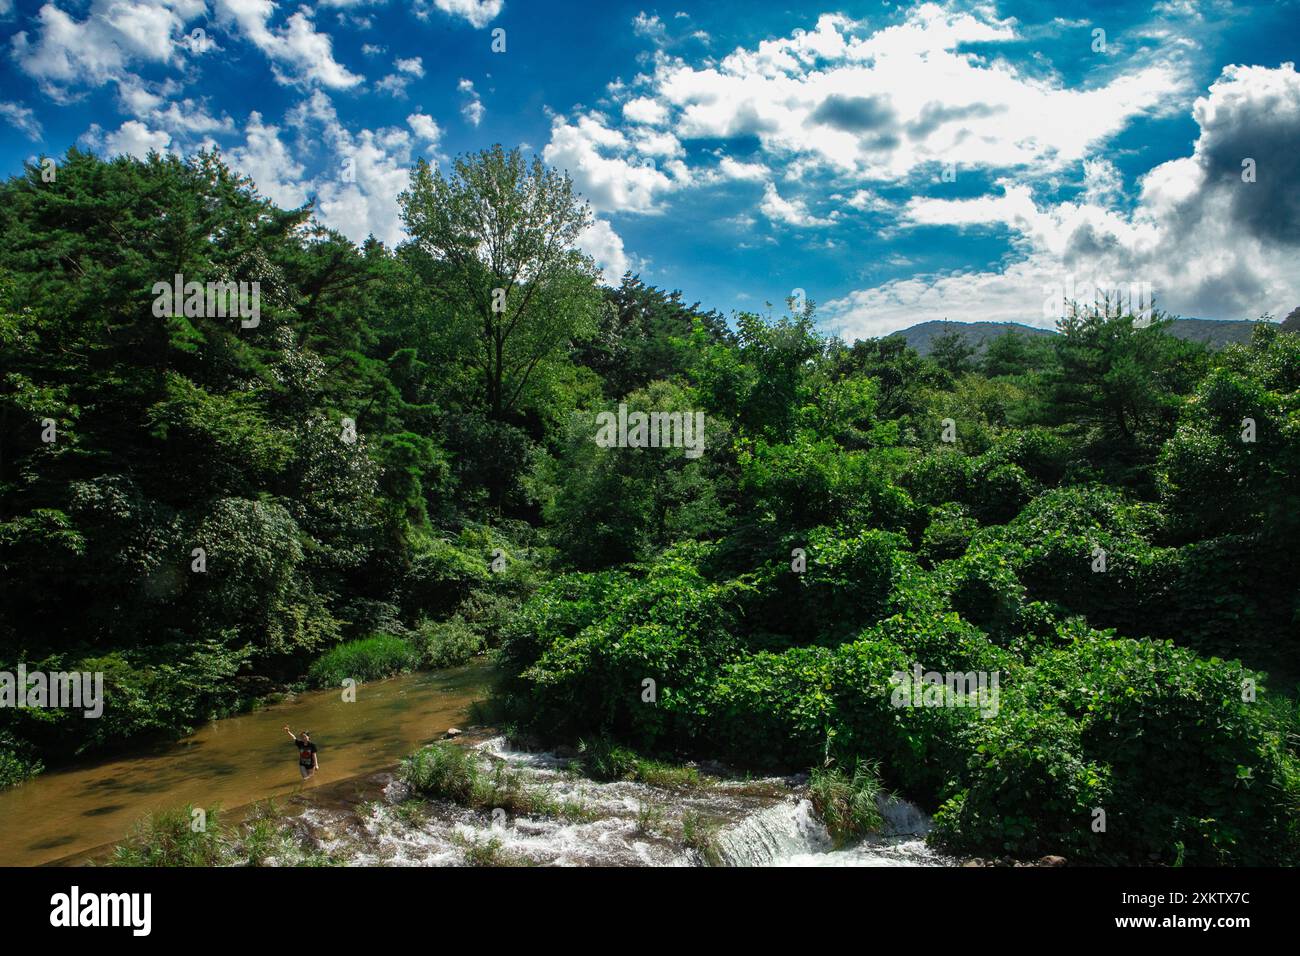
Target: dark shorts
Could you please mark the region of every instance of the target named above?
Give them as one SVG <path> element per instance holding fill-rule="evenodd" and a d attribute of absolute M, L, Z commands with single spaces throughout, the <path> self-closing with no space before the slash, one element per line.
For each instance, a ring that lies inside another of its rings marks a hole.
<path fill-rule="evenodd" d="M 301 777 L 305 779 L 310 776 L 313 771 L 313 765 L 300 763 L 299 766 Z"/>

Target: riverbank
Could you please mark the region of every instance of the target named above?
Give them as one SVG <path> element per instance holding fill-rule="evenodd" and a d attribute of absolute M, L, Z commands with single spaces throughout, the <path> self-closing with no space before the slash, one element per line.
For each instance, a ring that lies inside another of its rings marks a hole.
<path fill-rule="evenodd" d="M 309 691 L 255 711 L 207 723 L 185 739 L 47 773 L 0 794 L 0 865 L 38 865 L 68 858 L 124 839 L 138 819 L 160 810 L 184 806 L 237 808 L 267 799 L 286 800 L 302 790 L 291 742 L 281 727 L 309 730 L 321 747 L 319 774 L 311 788 L 373 774 L 390 767 L 419 746 L 439 738 L 450 725 L 464 726 L 474 703 L 485 699 L 494 671 L 489 664 L 479 663 L 442 671 L 412 673 L 357 686 L 351 702 L 339 690 Z"/>
<path fill-rule="evenodd" d="M 468 761 L 478 768 L 479 798 L 428 795 L 405 766 L 314 788 L 275 808 L 258 806 L 224 817 L 219 831 L 185 855 L 210 865 L 483 866 L 943 866 L 961 862 L 932 850 L 924 841 L 930 820 L 913 805 L 883 793 L 876 796 L 880 825 L 859 840 L 836 841 L 818 814 L 806 775 L 754 777 L 736 775 L 717 764 L 689 764 L 644 779 L 593 780 L 569 753 L 523 750 L 488 728 L 474 728 L 443 748 L 458 765 Z M 187 838 L 185 820 L 178 818 L 158 827 L 159 839 Z M 112 846 L 88 856 L 97 861 L 112 859 Z M 137 840 L 131 858 L 151 852 Z"/>

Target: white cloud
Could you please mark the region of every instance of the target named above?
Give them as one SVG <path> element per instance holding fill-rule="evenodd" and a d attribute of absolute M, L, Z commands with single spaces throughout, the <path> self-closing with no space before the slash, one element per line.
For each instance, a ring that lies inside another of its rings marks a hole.
<path fill-rule="evenodd" d="M 458 84 L 458 89 L 462 94 L 463 101 L 461 109 L 461 116 L 471 125 L 477 127 L 481 122 L 485 113 L 485 109 L 472 81 L 463 77 Z"/>
<path fill-rule="evenodd" d="M 376 91 L 387 93 L 397 98 L 404 98 L 406 94 L 406 89 L 410 81 L 408 76 L 394 73 L 386 76 L 376 82 L 375 87 Z"/>
<path fill-rule="evenodd" d="M 627 101 L 623 106 L 623 117 L 631 122 L 655 125 L 663 124 L 669 116 L 667 106 L 645 96 Z"/>
<path fill-rule="evenodd" d="M 593 258 L 601 269 L 604 281 L 611 286 L 617 286 L 630 263 L 622 239 L 607 221 L 597 218 L 579 237 L 577 241 L 578 248 Z"/>
<path fill-rule="evenodd" d="M 719 172 L 723 178 L 730 180 L 761 182 L 765 181 L 771 173 L 762 163 L 742 163 L 729 156 L 724 156 L 719 163 Z"/>
<path fill-rule="evenodd" d="M 319 89 L 291 112 L 286 120 L 308 140 L 322 144 L 330 151 L 330 163 L 307 185 L 316 196 L 318 219 L 359 243 L 371 235 L 392 246 L 405 238 L 396 197 L 408 185 L 412 140 L 411 133 L 399 127 L 364 129 L 354 133 L 343 126 L 329 97 Z"/>
<path fill-rule="evenodd" d="M 77 20 L 51 2 L 41 6 L 35 17 L 37 25 L 34 38 L 25 29 L 12 36 L 11 52 L 20 69 L 36 80 L 44 93 L 60 100 L 67 100 L 79 86 L 95 87 L 123 75 L 131 64 L 139 62 L 169 65 L 179 63 L 183 51 L 177 44 L 189 21 L 201 15 L 206 9 L 203 0 L 92 0 L 84 20 Z"/>
<path fill-rule="evenodd" d="M 897 23 L 866 34 L 863 25 L 836 14 L 821 15 L 814 29 L 768 40 L 695 65 L 658 50 L 650 74 L 609 84 L 623 124 L 593 110 L 554 120 L 545 158 L 566 168 L 599 209 L 646 212 L 659 210 L 658 201 L 671 192 L 730 179 L 770 181 L 769 168 L 780 169 L 808 195 L 809 184 L 830 176 L 836 188 L 858 186 L 849 205 L 865 211 L 884 211 L 884 200 L 862 189 L 873 183 L 903 183 L 928 166 L 958 161 L 962 169 L 1013 170 L 1025 180 L 1074 168 L 1139 115 L 1169 110 L 1192 89 L 1183 69 L 1155 56 L 1116 71 L 1107 82 L 1076 89 L 1022 71 L 1000 56 L 965 51 L 968 43 L 996 44 L 1020 39 L 1017 21 L 999 19 L 988 5 L 961 12 L 926 3 L 899 13 Z M 709 169 L 684 149 L 683 142 L 753 138 L 760 148 L 744 165 L 729 160 Z M 765 193 L 763 212 L 775 221 L 807 227 L 832 222 L 781 196 L 774 186 Z M 642 11 L 633 28 L 644 35 L 658 35 L 664 22 Z M 1115 186 L 1102 178 L 1107 167 L 1095 165 L 1087 184 L 1095 196 Z"/>
<path fill-rule="evenodd" d="M 149 125 L 162 128 L 179 138 L 185 139 L 203 134 L 233 132 L 234 121 L 225 113 L 219 118 L 210 114 L 203 103 L 180 95 L 181 85 L 170 80 L 150 85 L 134 75 L 128 75 L 118 81 L 118 101 L 122 111 Z"/>
<path fill-rule="evenodd" d="M 832 224 L 835 214 L 830 218 L 820 218 L 811 214 L 805 202 L 801 199 L 786 200 L 779 195 L 774 184 L 769 181 L 765 186 L 764 195 L 759 207 L 764 214 L 773 221 L 801 228 L 816 226 L 824 226 Z"/>
<path fill-rule="evenodd" d="M 275 30 L 269 25 L 277 5 L 271 0 L 213 0 L 219 21 L 224 25 L 237 27 L 240 33 L 272 61 L 274 73 L 279 81 L 286 84 L 302 80 L 314 82 L 331 89 L 348 89 L 360 83 L 363 77 L 352 73 L 334 59 L 331 36 L 316 30 L 309 10 L 302 7 L 289 17 L 284 27 Z M 291 73 L 284 74 L 280 68 L 287 68 Z"/>
<path fill-rule="evenodd" d="M 104 151 L 109 157 L 124 154 L 144 160 L 150 151 L 165 152 L 171 143 L 171 135 L 164 131 L 150 129 L 145 124 L 137 120 L 128 120 L 117 130 L 105 136 L 103 142 Z"/>
<path fill-rule="evenodd" d="M 664 42 L 666 36 L 666 29 L 661 19 L 656 15 L 648 15 L 642 10 L 633 20 L 633 32 L 638 36 L 646 38 L 658 43 Z"/>
<path fill-rule="evenodd" d="M 846 204 L 856 210 L 866 212 L 894 212 L 894 206 L 882 197 L 871 190 L 862 189 L 856 191 L 846 200 Z"/>
<path fill-rule="evenodd" d="M 413 113 L 407 116 L 407 123 L 415 134 L 417 142 L 423 143 L 431 148 L 436 148 L 439 144 L 443 131 L 432 117 L 426 114 L 418 113 Z"/>
<path fill-rule="evenodd" d="M 1183 71 L 1159 59 L 1149 59 L 1095 88 L 1073 89 L 1028 75 L 1003 59 L 959 50 L 962 44 L 1015 41 L 1015 21 L 1000 21 L 983 7 L 959 14 L 930 3 L 909 10 L 901 23 L 858 37 L 859 26 L 839 15 L 822 15 L 815 28 L 736 50 L 720 61 L 693 66 L 678 58 L 659 57 L 647 91 L 632 102 L 633 116 L 652 115 L 647 100 L 660 105 L 653 115 L 671 114 L 673 130 L 682 140 L 755 136 L 764 150 L 779 157 L 808 159 L 836 174 L 895 182 L 923 164 L 958 160 L 966 167 L 1051 169 L 1069 166 L 1087 155 L 1091 146 L 1115 135 L 1137 115 L 1167 108 L 1175 97 L 1192 89 Z"/>
<path fill-rule="evenodd" d="M 252 179 L 261 193 L 284 208 L 296 208 L 307 201 L 307 191 L 302 181 L 304 169 L 281 140 L 278 127 L 264 123 L 260 112 L 252 111 L 245 129 L 245 144 L 231 150 L 228 155 L 232 166 Z"/>
<path fill-rule="evenodd" d="M 620 131 L 610 128 L 599 114 L 586 114 L 572 122 L 558 115 L 553 120 L 550 140 L 542 152 L 545 161 L 566 171 L 572 176 L 580 192 L 600 211 L 656 212 L 656 198 L 683 185 L 684 167 L 679 163 L 666 163 L 665 168 L 676 174 L 671 177 L 647 158 L 637 155 L 630 140 Z"/>
<path fill-rule="evenodd" d="M 1196 317 L 1229 319 L 1256 318 L 1262 314 L 1285 315 L 1300 302 L 1300 198 L 1293 186 L 1300 173 L 1300 76 L 1289 62 L 1277 69 L 1230 66 L 1194 105 L 1193 114 L 1201 129 L 1191 155 L 1160 164 L 1140 179 L 1138 204 L 1127 214 L 1110 207 L 1117 179 L 1106 161 L 1089 158 L 1083 166 L 1085 189 L 1078 201 L 1039 205 L 1028 186 L 1002 182 L 1000 195 L 958 200 L 915 199 L 904 208 L 905 223 L 965 228 L 992 225 L 1008 229 L 1019 258 L 1007 267 L 893 281 L 828 302 L 823 311 L 846 338 L 878 335 L 933 318 L 1018 321 L 1050 328 L 1055 319 L 1044 311 L 1045 300 L 1071 281 L 1085 301 L 1097 286 L 1121 289 L 1148 282 L 1160 309 Z M 1251 183 L 1243 181 L 1241 162 L 1253 148 L 1271 175 Z"/>
<path fill-rule="evenodd" d="M 376 83 L 376 89 L 382 92 L 386 92 L 398 98 L 404 98 L 408 86 L 413 78 L 422 78 L 425 74 L 421 57 L 416 56 L 408 59 L 398 58 L 394 60 L 394 66 L 398 72 L 386 76 Z"/>
<path fill-rule="evenodd" d="M 417 56 L 405 59 L 400 58 L 394 59 L 394 65 L 399 72 L 418 78 L 422 78 L 425 74 L 421 57 Z"/>
<path fill-rule="evenodd" d="M 463 19 L 476 28 L 483 28 L 499 15 L 504 6 L 503 0 L 432 0 L 434 6 L 443 13 L 458 18 Z M 429 14 L 429 0 L 415 0 L 414 11 L 420 18 L 427 18 Z"/>
<path fill-rule="evenodd" d="M 40 122 L 36 119 L 32 110 L 18 103 L 5 101 L 0 103 L 0 117 L 32 140 L 40 140 L 42 136 L 42 127 Z"/>

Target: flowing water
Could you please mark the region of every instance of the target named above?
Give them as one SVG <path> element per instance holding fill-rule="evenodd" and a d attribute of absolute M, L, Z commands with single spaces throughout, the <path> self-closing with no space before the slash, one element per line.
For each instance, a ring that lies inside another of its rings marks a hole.
<path fill-rule="evenodd" d="M 374 798 L 308 807 L 296 820 L 300 837 L 311 846 L 351 865 L 427 866 L 461 865 L 490 849 L 493 862 L 536 865 L 685 866 L 706 864 L 738 866 L 901 866 L 950 865 L 955 861 L 936 854 L 923 843 L 929 820 L 915 806 L 890 798 L 879 801 L 886 823 L 882 832 L 846 849 L 836 849 L 805 795 L 802 778 L 720 779 L 698 787 L 662 787 L 633 782 L 598 783 L 569 771 L 570 761 L 550 753 L 532 753 L 510 748 L 505 738 L 495 737 L 475 745 L 486 763 L 501 763 L 520 776 L 525 787 L 543 792 L 565 812 L 508 818 L 506 814 L 478 813 L 444 801 L 408 801 L 410 794 L 394 774 L 381 777 Z M 706 851 L 683 840 L 685 823 L 713 831 Z"/>
<path fill-rule="evenodd" d="M 157 809 L 185 806 L 234 808 L 267 798 L 282 798 L 302 790 L 295 747 L 282 728 L 286 723 L 296 732 L 307 729 L 320 747 L 320 770 L 307 789 L 383 770 L 454 725 L 464 726 L 471 702 L 485 698 L 492 669 L 481 664 L 441 671 L 415 673 L 357 686 L 355 702 L 344 702 L 341 691 L 311 691 L 251 713 L 211 722 L 186 739 L 102 761 L 50 772 L 0 794 L 0 865 L 35 865 L 74 855 L 124 837 L 137 819 Z"/>
<path fill-rule="evenodd" d="M 528 790 L 547 794 L 552 812 L 508 817 L 505 813 L 475 812 L 444 801 L 413 800 L 393 771 L 399 760 L 453 726 L 465 727 L 471 703 L 485 697 L 491 669 L 475 665 L 441 672 L 411 674 L 356 687 L 356 702 L 345 702 L 338 691 L 308 692 L 252 713 L 211 722 L 184 740 L 108 760 L 51 772 L 0 795 L 0 865 L 32 865 L 56 861 L 75 862 L 102 855 L 106 845 L 122 840 L 137 819 L 155 810 L 185 806 L 239 808 L 267 798 L 281 798 L 281 812 L 300 845 L 350 865 L 460 865 L 474 860 L 549 865 L 915 866 L 952 864 L 924 845 L 928 819 L 912 805 L 891 798 L 880 801 L 885 830 L 849 848 L 837 849 L 814 813 L 802 778 L 729 779 L 719 770 L 702 786 L 672 787 L 633 782 L 596 783 L 571 771 L 569 758 L 514 749 L 502 736 L 466 742 L 484 763 L 510 771 Z M 282 728 L 287 723 L 294 731 L 308 730 L 321 747 L 318 777 L 304 786 L 298 778 L 296 750 Z"/>

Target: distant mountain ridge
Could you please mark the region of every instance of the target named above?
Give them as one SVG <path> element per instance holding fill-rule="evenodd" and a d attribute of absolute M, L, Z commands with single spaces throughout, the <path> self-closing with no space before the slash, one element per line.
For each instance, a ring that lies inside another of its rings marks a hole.
<path fill-rule="evenodd" d="M 929 355 L 935 339 L 949 332 L 960 332 L 979 354 L 983 352 L 989 340 L 1013 331 L 1029 336 L 1056 336 L 1055 330 L 1011 322 L 969 322 L 930 320 L 890 334 L 903 337 L 912 348 L 922 355 Z M 1258 322 L 1246 320 L 1212 320 L 1192 318 L 1174 319 L 1169 329 L 1169 333 L 1181 339 L 1204 342 L 1212 348 L 1222 348 L 1229 344 L 1248 342 L 1253 328 Z"/>

